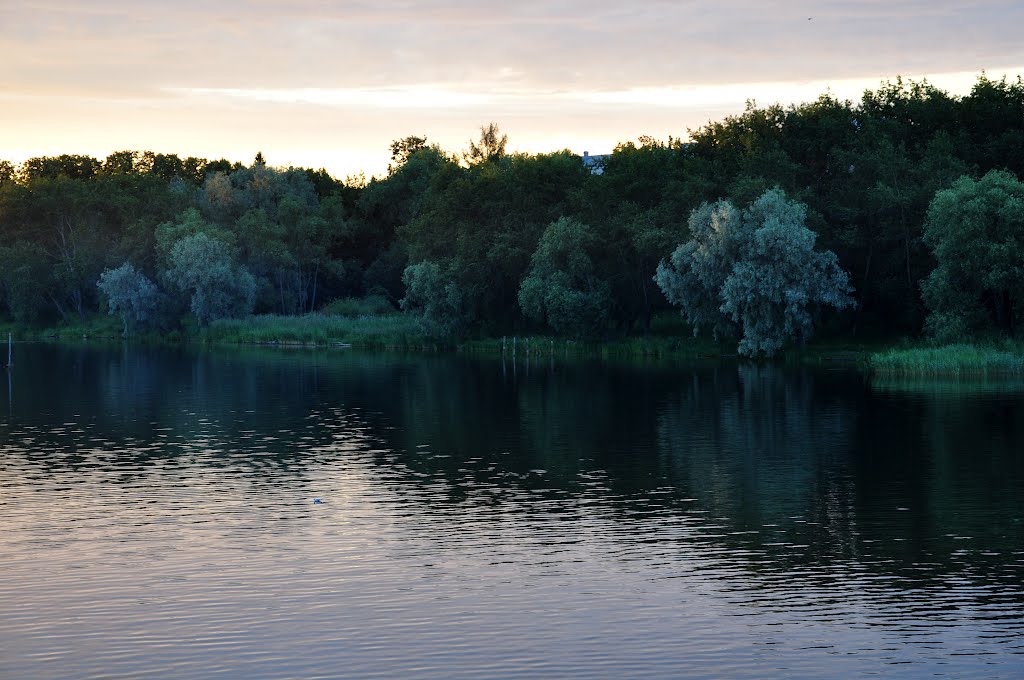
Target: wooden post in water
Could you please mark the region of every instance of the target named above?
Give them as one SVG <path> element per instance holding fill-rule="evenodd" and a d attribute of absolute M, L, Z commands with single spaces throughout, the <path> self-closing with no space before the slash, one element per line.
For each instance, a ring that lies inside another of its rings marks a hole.
<path fill-rule="evenodd" d="M 8 353 L 7 368 L 9 369 L 13 367 L 12 354 L 12 335 L 13 334 L 9 333 L 8 338 Z"/>
<path fill-rule="evenodd" d="M 517 356 L 516 355 L 517 347 L 517 336 L 513 336 L 513 357 Z"/>

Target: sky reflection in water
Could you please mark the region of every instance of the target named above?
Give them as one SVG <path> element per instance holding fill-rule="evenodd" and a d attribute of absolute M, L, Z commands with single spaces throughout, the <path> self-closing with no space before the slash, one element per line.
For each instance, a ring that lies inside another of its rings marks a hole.
<path fill-rule="evenodd" d="M 853 373 L 732 364 L 606 363 L 547 358 L 533 362 L 327 352 L 141 350 L 22 346 L 0 421 L 0 677 L 184 676 L 307 677 L 763 677 L 882 676 L 1020 677 L 1024 672 L 1024 396 L 1016 390 L 871 384 Z"/>

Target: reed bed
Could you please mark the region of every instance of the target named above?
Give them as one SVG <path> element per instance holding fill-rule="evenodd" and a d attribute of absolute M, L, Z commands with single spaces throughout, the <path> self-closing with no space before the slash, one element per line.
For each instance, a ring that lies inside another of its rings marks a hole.
<path fill-rule="evenodd" d="M 973 377 L 1024 376 L 1024 345 L 1008 342 L 995 346 L 964 344 L 953 344 L 944 346 L 895 349 L 874 353 L 868 359 L 868 367 L 877 374 L 896 376 Z"/>

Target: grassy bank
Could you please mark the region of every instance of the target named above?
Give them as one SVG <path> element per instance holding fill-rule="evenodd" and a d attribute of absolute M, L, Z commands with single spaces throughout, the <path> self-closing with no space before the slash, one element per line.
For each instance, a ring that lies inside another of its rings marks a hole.
<path fill-rule="evenodd" d="M 201 329 L 194 325 L 170 331 L 133 332 L 130 337 L 131 342 L 148 343 L 176 343 L 194 341 L 213 344 L 284 344 L 329 346 L 343 344 L 371 348 L 454 348 L 453 342 L 440 342 L 423 334 L 413 318 L 400 314 L 347 316 L 315 313 L 301 316 L 260 315 L 241 319 L 225 319 L 216 321 L 207 328 Z M 8 332 L 17 341 L 123 340 L 121 321 L 109 315 L 92 315 L 81 320 L 47 327 L 37 327 L 14 323 L 0 324 L 0 332 L 5 342 Z"/>
<path fill-rule="evenodd" d="M 406 349 L 453 347 L 451 343 L 436 340 L 423 334 L 412 317 L 400 314 L 351 317 L 314 313 L 301 316 L 260 315 L 241 319 L 225 319 L 216 321 L 198 335 L 203 342 L 222 344 L 262 344 L 349 345 L 368 348 L 401 348 Z"/>
<path fill-rule="evenodd" d="M 552 336 L 537 335 L 455 340 L 431 337 L 421 331 L 414 317 L 399 313 L 355 316 L 320 314 L 297 316 L 260 315 L 243 319 L 228 319 L 216 321 L 198 335 L 203 342 L 218 344 L 283 344 L 330 345 L 349 344 L 355 347 L 448 350 L 477 354 L 515 353 L 519 356 L 579 355 L 592 356 L 657 356 L 712 357 L 729 356 L 728 348 L 707 338 L 694 338 L 690 335 L 633 337 L 608 340 L 569 340 Z"/>
<path fill-rule="evenodd" d="M 221 319 L 202 329 L 193 322 L 173 331 L 134 332 L 129 339 L 134 343 L 170 343 L 193 342 L 221 345 L 279 345 L 329 346 L 350 345 L 357 348 L 441 351 L 455 350 L 470 354 L 510 355 L 538 357 L 557 356 L 707 359 L 737 359 L 735 342 L 718 342 L 705 334 L 695 338 L 677 314 L 657 315 L 646 335 L 628 335 L 595 340 L 579 340 L 539 334 L 467 339 L 438 338 L 423 333 L 415 317 L 395 311 L 380 311 L 363 300 L 341 300 L 321 312 L 298 316 L 261 315 L 238 319 Z M 120 320 L 110 315 L 95 314 L 74 323 L 42 328 L 13 324 L 0 324 L 0 333 L 12 332 L 15 340 L 26 341 L 122 341 Z M 854 343 L 832 336 L 818 340 L 805 347 L 788 349 L 776 358 L 787 363 L 862 365 L 871 350 L 885 348 L 885 342 Z"/>
<path fill-rule="evenodd" d="M 924 347 L 888 350 L 871 354 L 868 359 L 868 367 L 876 374 L 888 376 L 979 377 L 1024 376 L 1024 344 L 1006 342 L 999 345 L 990 346 L 967 344 L 955 344 L 938 347 Z"/>
<path fill-rule="evenodd" d="M 96 314 L 68 323 L 42 327 L 16 323 L 0 324 L 0 332 L 5 342 L 9 332 L 15 341 L 21 341 L 100 339 L 120 339 L 122 335 L 122 326 L 120 320 L 112 316 Z"/>

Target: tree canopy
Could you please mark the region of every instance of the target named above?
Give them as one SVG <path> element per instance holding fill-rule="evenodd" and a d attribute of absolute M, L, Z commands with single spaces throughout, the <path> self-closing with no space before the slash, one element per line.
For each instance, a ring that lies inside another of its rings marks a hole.
<path fill-rule="evenodd" d="M 577 221 L 563 217 L 549 225 L 545 230 L 531 259 L 530 268 L 520 287 L 518 298 L 521 309 L 527 317 L 547 325 L 556 332 L 572 336 L 594 335 L 604 329 L 610 313 L 611 298 L 608 286 L 599 276 L 592 257 L 597 245 L 595 237 L 589 227 Z"/>
<path fill-rule="evenodd" d="M 36 324 L 73 323 L 110 306 L 98 285 L 102 273 L 129 263 L 164 294 L 160 324 L 190 324 L 191 300 L 169 276 L 172 250 L 181 240 L 201 234 L 222 246 L 235 271 L 253 277 L 253 313 L 299 314 L 320 309 L 335 299 L 378 295 L 430 317 L 438 309 L 436 331 L 486 335 L 535 331 L 600 335 L 657 332 L 674 305 L 654 280 L 660 262 L 693 237 L 692 211 L 728 226 L 774 187 L 802 207 L 802 225 L 816 236 L 809 251 L 805 232 L 790 227 L 779 242 L 750 240 L 749 248 L 760 257 L 727 290 L 736 304 L 691 310 L 702 326 L 738 336 L 756 311 L 741 299 L 773 281 L 767 260 L 788 255 L 771 249 L 781 243 L 800 252 L 831 252 L 856 291 L 856 309 L 832 319 L 829 331 L 849 337 L 870 334 L 1019 333 L 1013 277 L 1009 179 L 1024 177 L 1024 82 L 980 76 L 968 95 L 953 96 L 925 82 L 889 81 L 852 103 L 826 94 L 811 102 L 787 107 L 755 105 L 676 138 L 624 141 L 601 159 L 599 174 L 572 151 L 516 154 L 496 123 L 484 125 L 465 151 L 442 149 L 413 134 L 391 144 L 392 165 L 384 177 L 337 180 L 321 169 L 276 167 L 261 154 L 250 164 L 123 149 L 101 159 L 71 154 L 0 163 L 0 319 Z M 967 221 L 941 225 L 943 211 L 959 220 L 980 197 L 946 211 L 942 192 L 962 186 L 961 176 L 1007 199 L 975 214 L 990 226 L 978 232 L 977 251 L 953 254 L 944 232 L 974 234 Z M 553 245 L 579 236 L 590 268 L 576 269 Z M 807 326 L 796 306 L 778 317 L 798 341 Z M 985 280 L 957 271 L 956 257 L 984 263 L 992 271 Z M 1003 173 L 1000 190 L 985 177 L 992 171 Z M 772 351 L 751 335 L 750 352 Z M 958 301 L 957 286 L 971 291 Z M 720 208 L 728 199 L 736 215 Z"/>
<path fill-rule="evenodd" d="M 739 354 L 773 356 L 789 341 L 804 341 L 812 335 L 815 310 L 825 307 L 842 309 L 854 306 L 847 274 L 840 268 L 833 252 L 815 250 L 816 234 L 806 227 L 806 206 L 788 199 L 781 190 L 773 189 L 763 194 L 741 212 L 728 201 L 703 205 L 692 213 L 689 223 L 691 238 L 676 249 L 669 260 L 659 265 L 655 279 L 668 300 L 680 306 L 695 335 L 704 327 L 710 327 L 716 335 L 739 336 Z"/>
<path fill-rule="evenodd" d="M 97 285 L 107 302 L 109 313 L 119 315 L 123 325 L 123 335 L 128 337 L 131 327 L 149 322 L 154 316 L 159 304 L 160 293 L 157 286 L 131 264 L 127 262 L 117 268 L 105 270 L 101 274 Z"/>
<path fill-rule="evenodd" d="M 1009 172 L 992 170 L 979 180 L 963 176 L 949 188 L 936 194 L 929 207 L 924 230 L 924 241 L 933 252 L 937 266 L 921 284 L 928 313 L 926 330 L 940 340 L 962 340 L 975 334 L 997 331 L 1012 335 L 1017 332 L 1019 311 L 1024 303 L 1024 183 Z"/>

